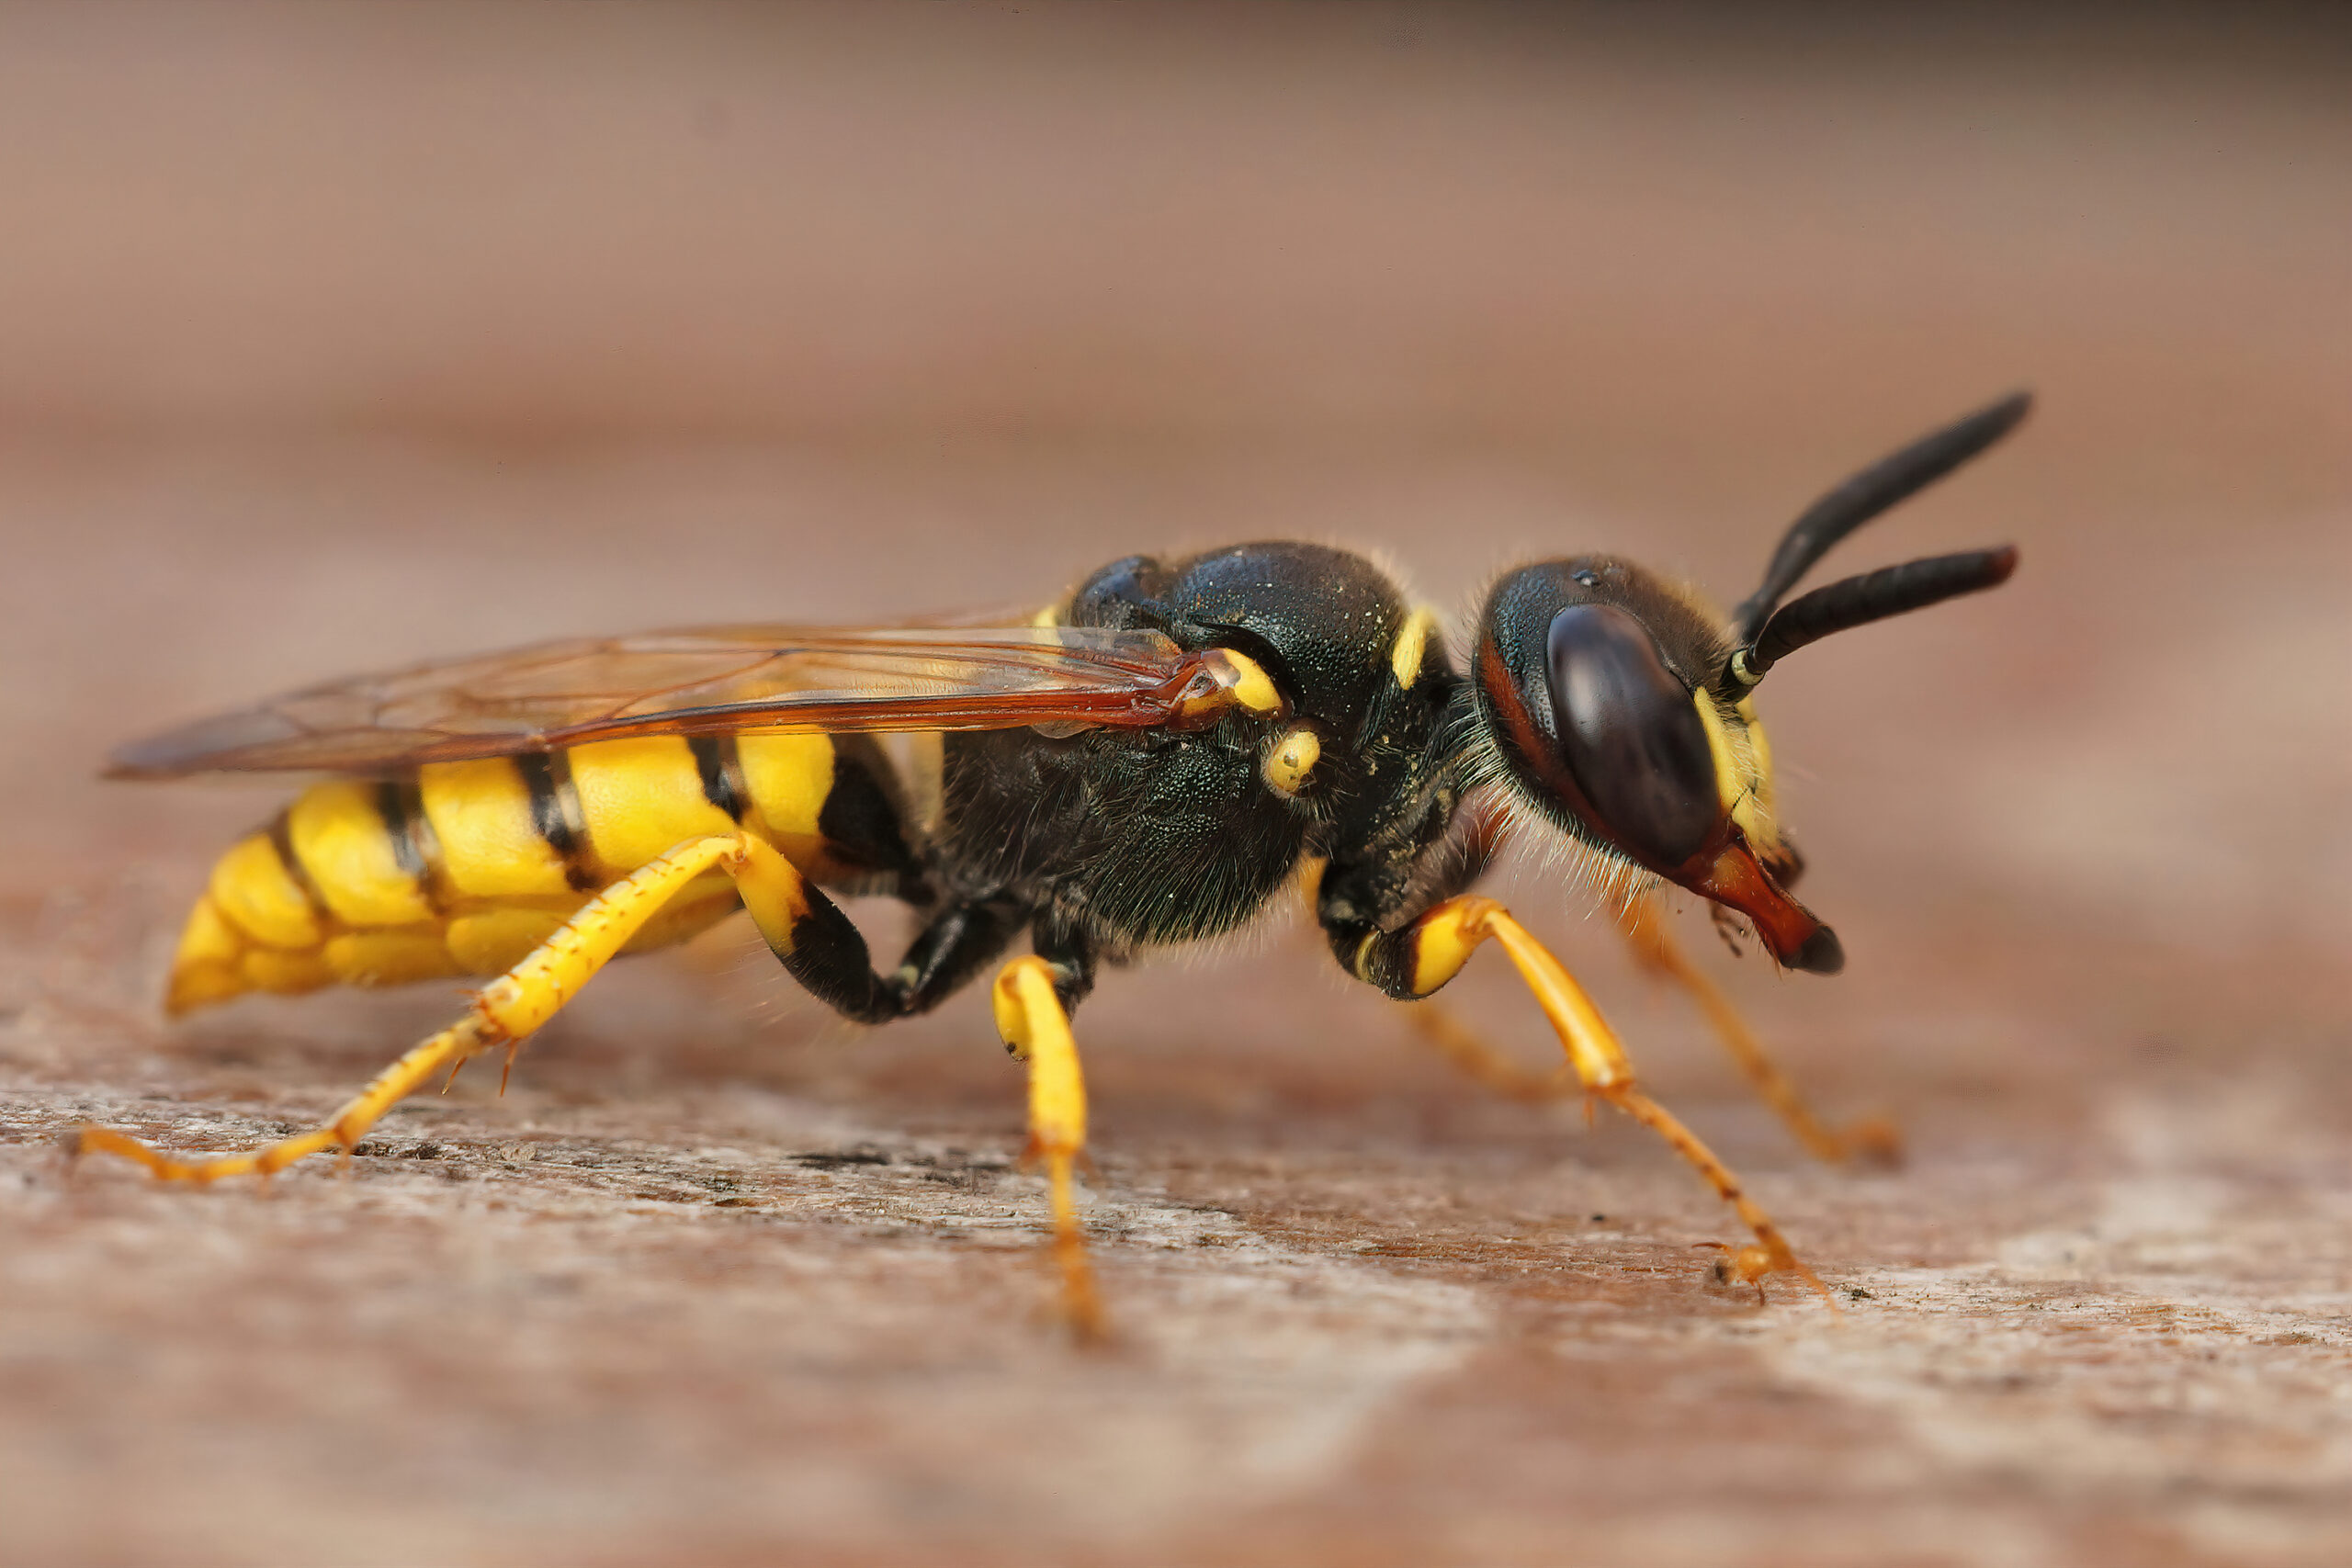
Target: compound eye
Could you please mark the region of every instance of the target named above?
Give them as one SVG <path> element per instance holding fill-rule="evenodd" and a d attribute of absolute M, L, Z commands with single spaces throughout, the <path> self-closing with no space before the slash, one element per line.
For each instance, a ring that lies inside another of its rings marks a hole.
<path fill-rule="evenodd" d="M 1700 852 L 1717 827 L 1721 810 L 1711 746 L 1690 691 L 1665 665 L 1654 638 L 1637 616 L 1614 605 L 1585 604 L 1561 610 L 1547 629 L 1547 654 L 1553 710 L 1562 761 L 1599 819 L 1593 825 L 1657 870 L 1676 869 Z"/>

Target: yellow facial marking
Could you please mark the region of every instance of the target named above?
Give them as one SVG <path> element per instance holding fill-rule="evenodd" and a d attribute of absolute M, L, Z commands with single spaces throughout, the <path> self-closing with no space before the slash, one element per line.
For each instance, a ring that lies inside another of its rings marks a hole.
<path fill-rule="evenodd" d="M 1731 740 L 1711 694 L 1703 688 L 1693 693 L 1693 702 L 1706 733 L 1714 769 L 1720 802 L 1728 813 L 1748 791 L 1748 783 L 1736 761 Z"/>
<path fill-rule="evenodd" d="M 1745 724 L 1758 775 L 1756 793 L 1761 796 L 1768 807 L 1770 803 L 1774 778 L 1771 751 L 1766 731 L 1754 709 L 1752 698 L 1743 698 L 1736 708 Z"/>
<path fill-rule="evenodd" d="M 1742 796 L 1730 812 L 1734 823 L 1749 844 L 1760 850 L 1770 850 L 1780 843 L 1777 830 L 1769 819 L 1758 808 L 1753 793 Z"/>
<path fill-rule="evenodd" d="M 1427 640 L 1437 621 L 1434 614 L 1427 608 L 1414 610 L 1408 619 L 1392 649 L 1392 671 L 1400 689 L 1408 689 L 1414 684 L 1423 662 Z"/>
<path fill-rule="evenodd" d="M 1320 758 L 1320 741 L 1310 728 L 1299 725 L 1281 734 L 1269 748 L 1261 766 L 1261 775 L 1268 786 L 1285 798 L 1296 795 Z"/>
<path fill-rule="evenodd" d="M 1775 817 L 1771 752 L 1763 727 L 1756 716 L 1751 700 L 1744 698 L 1734 708 L 1742 722 L 1742 739 L 1746 750 L 1747 783 L 1738 798 L 1728 807 L 1733 820 L 1749 844 L 1767 852 L 1776 852 L 1782 842 Z"/>

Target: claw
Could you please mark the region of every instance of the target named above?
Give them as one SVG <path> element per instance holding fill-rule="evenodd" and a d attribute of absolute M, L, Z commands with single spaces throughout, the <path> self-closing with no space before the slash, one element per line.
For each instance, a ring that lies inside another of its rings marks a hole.
<path fill-rule="evenodd" d="M 1905 1159 L 1905 1141 L 1899 1126 L 1887 1117 L 1872 1116 L 1857 1122 L 1844 1129 L 1839 1140 L 1844 1145 L 1848 1158 L 1886 1169 L 1900 1169 Z"/>
<path fill-rule="evenodd" d="M 1819 1294 L 1834 1314 L 1841 1310 L 1834 1295 L 1808 1266 L 1783 1249 L 1776 1257 L 1775 1250 L 1755 1241 L 1736 1247 L 1720 1242 L 1711 1241 L 1692 1244 L 1694 1249 L 1713 1250 L 1720 1255 L 1710 1267 L 1712 1281 L 1719 1285 L 1751 1285 L 1756 1289 L 1759 1305 L 1769 1301 L 1763 1281 L 1769 1274 L 1794 1273 Z"/>

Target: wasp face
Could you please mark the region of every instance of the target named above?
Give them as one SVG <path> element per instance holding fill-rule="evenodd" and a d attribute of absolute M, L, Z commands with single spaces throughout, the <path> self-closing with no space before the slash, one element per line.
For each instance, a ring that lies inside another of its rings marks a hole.
<path fill-rule="evenodd" d="M 1724 635 L 1703 613 L 1654 575 L 1620 558 L 1594 556 L 1523 567 L 1498 582 L 1483 614 L 1474 682 L 1479 706 L 1514 789 L 1552 821 L 1581 841 L 1747 915 L 1781 963 L 1816 973 L 1835 973 L 1843 964 L 1838 939 L 1784 891 L 1797 863 L 1771 820 L 1769 759 L 1745 704 L 1728 705 L 1714 690 L 1729 650 Z"/>

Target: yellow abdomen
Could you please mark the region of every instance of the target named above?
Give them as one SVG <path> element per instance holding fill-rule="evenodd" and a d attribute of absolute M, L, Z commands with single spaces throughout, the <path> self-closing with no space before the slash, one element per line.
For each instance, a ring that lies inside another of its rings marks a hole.
<path fill-rule="evenodd" d="M 816 881 L 842 872 L 818 823 L 835 784 L 837 745 L 824 735 L 629 739 L 559 752 L 427 765 L 407 779 L 329 781 L 308 789 L 266 829 L 243 839 L 220 858 L 182 935 L 165 1005 L 175 1014 L 254 990 L 295 994 L 338 984 L 372 987 L 503 971 L 540 944 L 596 890 L 628 874 L 685 840 L 743 829 L 758 834 Z M 740 907 L 731 882 L 717 872 L 689 887 L 628 945 L 632 952 L 686 940 Z"/>

